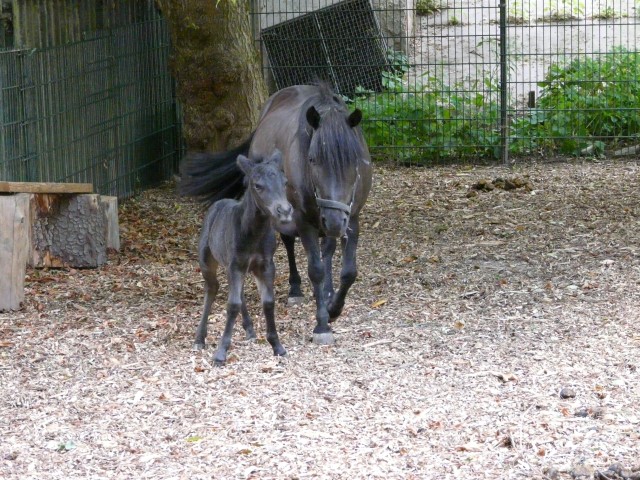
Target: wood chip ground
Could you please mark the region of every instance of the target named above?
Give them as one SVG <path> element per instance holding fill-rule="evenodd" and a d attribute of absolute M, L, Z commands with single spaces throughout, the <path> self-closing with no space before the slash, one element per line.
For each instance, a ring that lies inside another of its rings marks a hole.
<path fill-rule="evenodd" d="M 111 478 L 162 479 L 500 479 L 589 478 L 616 463 L 637 472 L 640 458 L 640 170 L 637 162 L 568 162 L 501 167 L 411 169 L 377 166 L 374 190 L 363 216 L 359 256 L 359 278 L 335 327 L 336 346 L 318 348 L 309 342 L 314 322 L 314 304 L 286 307 L 287 277 L 282 247 L 277 251 L 278 328 L 289 357 L 274 358 L 266 341 L 254 285 L 248 288 L 250 305 L 260 332 L 257 343 L 245 343 L 239 324 L 227 367 L 212 367 L 212 351 L 194 352 L 191 347 L 202 305 L 203 285 L 194 254 L 203 208 L 175 196 L 173 184 L 146 192 L 120 206 L 122 252 L 111 254 L 107 266 L 93 270 L 28 270 L 25 305 L 21 311 L 0 313 L 0 477 L 27 479 Z M 224 286 L 212 314 L 209 341 L 215 344 L 222 330 L 226 290 Z M 518 177 L 531 188 L 476 190 L 474 184 Z"/>

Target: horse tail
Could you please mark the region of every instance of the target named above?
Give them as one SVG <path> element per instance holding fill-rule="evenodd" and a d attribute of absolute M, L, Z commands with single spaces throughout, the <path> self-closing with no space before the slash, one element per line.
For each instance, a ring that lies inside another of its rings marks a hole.
<path fill-rule="evenodd" d="M 201 202 L 209 204 L 223 198 L 237 198 L 241 197 L 245 189 L 243 181 L 243 174 L 235 161 L 240 154 L 247 156 L 253 136 L 253 132 L 249 138 L 236 148 L 223 152 L 216 153 L 204 152 L 195 152 L 187 154 L 180 167 L 181 177 L 178 187 L 179 195 L 197 197 Z"/>

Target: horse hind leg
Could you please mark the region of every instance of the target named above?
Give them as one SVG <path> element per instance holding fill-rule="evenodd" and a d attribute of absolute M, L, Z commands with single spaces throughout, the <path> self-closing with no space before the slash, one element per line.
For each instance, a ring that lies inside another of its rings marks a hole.
<path fill-rule="evenodd" d="M 205 341 L 207 335 L 208 319 L 212 306 L 219 289 L 219 282 L 217 278 L 217 269 L 218 265 L 207 249 L 207 251 L 203 252 L 200 264 L 203 277 L 205 281 L 205 292 L 203 313 L 200 322 L 196 331 L 194 346 L 194 350 L 201 350 L 207 347 Z"/>
<path fill-rule="evenodd" d="M 262 272 L 255 275 L 258 288 L 260 295 L 266 322 L 266 337 L 272 348 L 275 356 L 285 356 L 287 352 L 280 342 L 275 321 L 274 281 L 275 273 L 275 267 L 271 261 Z"/>
<path fill-rule="evenodd" d="M 297 268 L 295 256 L 295 237 L 282 234 L 281 236 L 287 255 L 289 270 L 289 283 L 290 287 L 288 295 L 288 306 L 299 304 L 305 301 L 301 286 L 302 280 Z"/>

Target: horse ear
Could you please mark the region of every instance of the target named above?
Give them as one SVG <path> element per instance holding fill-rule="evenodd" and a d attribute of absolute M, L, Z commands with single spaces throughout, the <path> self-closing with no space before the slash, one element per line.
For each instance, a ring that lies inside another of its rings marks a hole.
<path fill-rule="evenodd" d="M 361 122 L 362 118 L 362 112 L 360 109 L 356 109 L 348 116 L 347 121 L 348 125 L 352 128 L 356 126 Z"/>
<path fill-rule="evenodd" d="M 307 122 L 311 125 L 314 130 L 318 128 L 320 123 L 320 115 L 314 106 L 312 106 L 307 110 L 306 115 Z"/>
<path fill-rule="evenodd" d="M 251 171 L 254 165 L 254 162 L 245 156 L 241 154 L 237 156 L 237 164 L 238 166 L 245 175 L 248 175 Z"/>

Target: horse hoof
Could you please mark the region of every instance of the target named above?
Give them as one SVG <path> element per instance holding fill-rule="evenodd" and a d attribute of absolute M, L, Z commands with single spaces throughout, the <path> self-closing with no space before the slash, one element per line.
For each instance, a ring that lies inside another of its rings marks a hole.
<path fill-rule="evenodd" d="M 324 333 L 313 333 L 313 343 L 316 345 L 333 345 L 335 342 L 335 340 L 332 332 L 328 332 Z"/>
<path fill-rule="evenodd" d="M 301 296 L 302 297 L 288 297 L 287 304 L 289 307 L 297 305 L 300 305 L 305 303 L 305 297 Z"/>
<path fill-rule="evenodd" d="M 193 350 L 196 351 L 200 351 L 206 349 L 206 344 L 202 343 L 195 343 L 193 346 Z"/>

